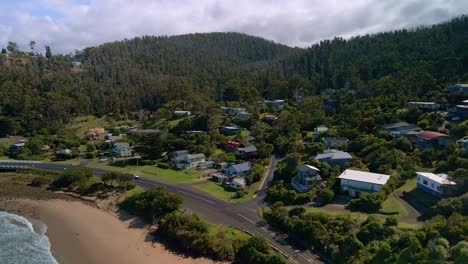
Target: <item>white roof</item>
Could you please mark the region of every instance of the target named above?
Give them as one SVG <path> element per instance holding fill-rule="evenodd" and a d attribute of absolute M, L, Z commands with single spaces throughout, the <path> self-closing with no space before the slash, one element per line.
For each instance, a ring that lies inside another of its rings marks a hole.
<path fill-rule="evenodd" d="M 297 169 L 301 171 L 305 170 L 309 170 L 320 171 L 319 169 L 315 167 L 310 165 L 305 164 L 301 166 Z"/>
<path fill-rule="evenodd" d="M 433 102 L 427 102 L 417 101 L 408 102 L 411 104 L 429 104 L 433 105 L 437 103 Z"/>
<path fill-rule="evenodd" d="M 425 172 L 416 172 L 417 175 L 422 176 L 436 182 L 440 184 L 444 184 L 455 185 L 456 183 L 447 179 L 447 175 L 445 174 L 437 174 Z"/>
<path fill-rule="evenodd" d="M 381 174 L 366 172 L 348 169 L 347 168 L 339 177 L 340 179 L 344 179 L 357 181 L 371 183 L 381 185 L 387 184 L 386 183 L 390 177 L 390 175 Z"/>

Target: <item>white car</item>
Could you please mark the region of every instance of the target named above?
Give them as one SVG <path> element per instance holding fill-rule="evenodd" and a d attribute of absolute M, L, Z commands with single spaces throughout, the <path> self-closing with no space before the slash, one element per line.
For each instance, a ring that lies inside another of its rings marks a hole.
<path fill-rule="evenodd" d="M 138 175 L 134 175 L 134 178 L 132 179 L 137 180 L 141 177 Z"/>

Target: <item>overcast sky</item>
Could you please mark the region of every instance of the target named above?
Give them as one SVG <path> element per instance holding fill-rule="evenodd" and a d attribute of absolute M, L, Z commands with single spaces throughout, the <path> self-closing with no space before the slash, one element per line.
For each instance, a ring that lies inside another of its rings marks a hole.
<path fill-rule="evenodd" d="M 339 36 L 348 37 L 360 34 L 370 33 L 436 23 L 464 14 L 468 14 L 468 0 L 245 0 L 0 0 L 0 44 L 3 48 L 8 41 L 16 41 L 24 50 L 31 39 L 38 43 L 36 49 L 42 52 L 44 45 L 50 45 L 54 53 L 65 53 L 106 42 L 145 35 L 173 35 L 197 32 L 234 31 L 259 36 L 292 46 L 306 47 L 321 40 Z"/>

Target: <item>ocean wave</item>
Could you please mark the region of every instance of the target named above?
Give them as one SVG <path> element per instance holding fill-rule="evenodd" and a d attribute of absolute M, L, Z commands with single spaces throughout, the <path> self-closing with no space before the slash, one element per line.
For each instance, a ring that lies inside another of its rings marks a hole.
<path fill-rule="evenodd" d="M 1 211 L 0 212 L 0 264 L 59 264 L 52 255 L 50 249 L 50 243 L 45 233 L 48 227 L 44 224 L 38 225 L 39 228 L 34 229 L 33 224 L 25 218 L 21 216 Z"/>

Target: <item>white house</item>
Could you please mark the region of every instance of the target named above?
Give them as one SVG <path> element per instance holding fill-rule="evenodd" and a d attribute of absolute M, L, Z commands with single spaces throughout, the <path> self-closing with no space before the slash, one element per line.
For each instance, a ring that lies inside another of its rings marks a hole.
<path fill-rule="evenodd" d="M 308 192 L 316 183 L 322 180 L 320 175 L 319 174 L 320 170 L 317 168 L 313 166 L 309 165 L 303 165 L 297 168 L 297 174 L 296 176 L 292 178 L 291 184 L 292 186 L 297 192 L 302 193 Z"/>
<path fill-rule="evenodd" d="M 187 169 L 196 167 L 200 164 L 206 163 L 205 156 L 202 152 L 197 154 L 188 154 L 184 156 L 179 156 L 175 158 L 174 157 L 174 161 L 176 168 L 181 169 Z"/>
<path fill-rule="evenodd" d="M 174 118 L 178 118 L 187 117 L 191 115 L 191 112 L 189 111 L 174 111 L 173 114 Z"/>
<path fill-rule="evenodd" d="M 231 182 L 230 186 L 236 189 L 242 189 L 246 187 L 247 183 L 246 184 L 246 179 L 243 177 L 236 177 L 238 178 L 234 178 Z"/>
<path fill-rule="evenodd" d="M 128 157 L 132 156 L 132 149 L 129 144 L 130 143 L 124 142 L 116 142 L 113 147 L 112 150 L 113 156 L 118 157 Z"/>
<path fill-rule="evenodd" d="M 380 174 L 360 171 L 355 170 L 347 169 L 339 177 L 341 184 L 341 191 L 348 191 L 349 196 L 354 197 L 358 197 L 363 192 L 378 192 L 387 182 L 391 175 Z"/>
<path fill-rule="evenodd" d="M 409 108 L 424 110 L 429 111 L 434 111 L 439 109 L 440 105 L 434 102 L 416 102 L 412 101 L 414 102 L 409 102 L 408 105 Z"/>
<path fill-rule="evenodd" d="M 437 174 L 425 172 L 416 172 L 417 178 L 417 188 L 438 196 L 443 196 L 443 190 L 442 186 L 447 185 L 455 185 L 456 183 L 452 181 L 448 180 L 448 175 L 444 174 Z"/>

